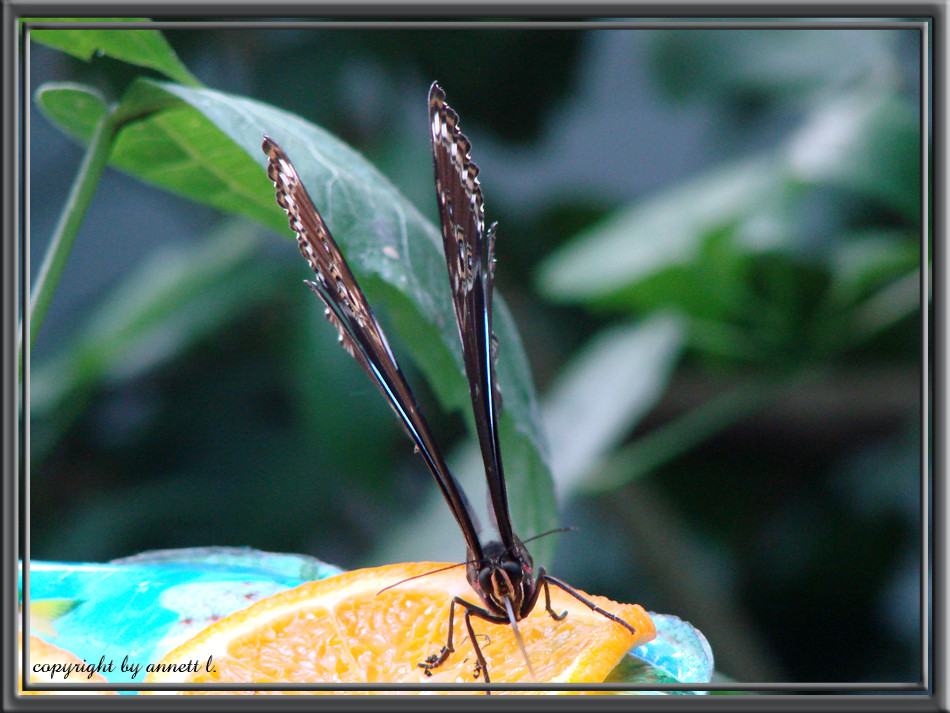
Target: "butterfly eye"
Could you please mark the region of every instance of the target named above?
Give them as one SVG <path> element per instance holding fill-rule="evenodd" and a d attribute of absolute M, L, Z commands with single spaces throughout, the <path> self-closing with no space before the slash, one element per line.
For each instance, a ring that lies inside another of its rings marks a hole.
<path fill-rule="evenodd" d="M 510 560 L 503 563 L 502 567 L 510 580 L 513 582 L 519 581 L 523 575 L 523 568 L 521 563 L 516 561 L 510 561 Z"/>
<path fill-rule="evenodd" d="M 493 591 L 492 576 L 493 569 L 489 566 L 486 566 L 481 569 L 478 577 L 482 592 L 487 593 Z"/>

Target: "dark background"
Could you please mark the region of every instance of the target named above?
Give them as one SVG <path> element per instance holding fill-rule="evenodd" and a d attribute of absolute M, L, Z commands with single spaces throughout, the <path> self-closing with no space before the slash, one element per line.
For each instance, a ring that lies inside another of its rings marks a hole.
<path fill-rule="evenodd" d="M 318 123 L 362 152 L 435 222 L 424 92 L 438 78 L 473 143 L 490 220 L 499 220 L 497 283 L 517 321 L 543 404 L 584 346 L 607 330 L 658 318 L 674 320 L 677 337 L 641 373 L 647 385 L 589 468 L 560 489 L 563 522 L 580 530 L 562 536 L 550 571 L 583 589 L 686 618 L 707 634 L 722 675 L 741 681 L 917 681 L 920 676 L 922 371 L 920 294 L 920 35 L 916 29 L 858 30 L 509 29 L 488 30 L 174 30 L 165 34 L 184 62 L 207 86 L 269 102 Z M 228 545 L 310 554 L 347 568 L 432 556 L 421 544 L 446 539 L 426 510 L 435 490 L 384 401 L 336 342 L 317 302 L 300 283 L 307 273 L 291 240 L 107 170 L 32 354 L 31 453 L 31 557 L 59 561 L 103 561 L 153 548 Z M 141 280 L 233 233 L 254 243 L 231 280 L 244 280 L 244 298 L 174 319 L 107 352 L 100 363 L 79 356 Z M 693 251 L 672 261 L 644 262 L 627 286 L 600 297 L 557 293 L 549 260 L 573 241 L 597 237 L 619 215 L 631 238 L 605 257 L 605 267 L 628 246 L 663 245 L 673 232 L 691 235 Z M 35 274 L 83 153 L 35 111 L 31 123 L 31 268 Z M 81 80 L 115 97 L 143 70 L 104 58 L 85 63 L 35 44 L 31 51 L 31 82 Z M 710 193 L 694 185 L 728 185 L 728 164 L 759 158 L 775 187 L 766 202 L 741 202 L 720 221 L 689 223 Z M 443 412 L 405 358 L 403 363 L 445 448 L 468 437 L 461 415 Z M 595 405 L 599 397 L 595 380 L 585 391 Z M 591 479 L 609 471 L 609 486 Z"/>

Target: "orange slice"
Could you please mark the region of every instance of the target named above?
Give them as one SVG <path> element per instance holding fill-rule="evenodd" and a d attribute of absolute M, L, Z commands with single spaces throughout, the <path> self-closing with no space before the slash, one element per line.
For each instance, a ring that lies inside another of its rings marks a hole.
<path fill-rule="evenodd" d="M 89 676 L 89 665 L 70 652 L 52 645 L 35 636 L 30 635 L 29 664 L 31 671 L 28 679 L 30 683 L 74 683 L 78 685 L 89 683 L 109 683 L 102 675 L 94 672 Z M 20 693 L 24 695 L 117 695 L 115 691 L 84 691 L 70 690 L 22 691 L 22 676 L 19 680 Z M 22 633 L 18 644 L 22 650 Z M 22 657 L 18 657 L 18 661 L 22 663 Z"/>
<path fill-rule="evenodd" d="M 484 681 L 473 677 L 476 658 L 460 610 L 455 617 L 455 652 L 428 678 L 418 664 L 441 650 L 447 638 L 450 601 L 457 595 L 478 603 L 461 566 L 433 573 L 448 564 L 420 562 L 352 571 L 329 579 L 307 583 L 258 602 L 215 623 L 169 654 L 144 682 L 329 683 L 415 683 L 423 690 L 429 682 L 459 683 Z M 601 682 L 628 649 L 651 640 L 656 633 L 652 621 L 640 605 L 618 604 L 602 597 L 589 596 L 598 605 L 634 626 L 638 635 L 596 613 L 556 587 L 551 587 L 552 605 L 556 612 L 569 611 L 563 620 L 557 621 L 544 611 L 543 594 L 533 612 L 518 624 L 538 682 Z M 509 625 L 495 625 L 473 617 L 472 623 L 487 662 L 492 683 L 533 682 Z M 214 693 L 219 691 L 183 691 L 179 693 Z M 409 582 L 402 580 L 430 572 Z"/>

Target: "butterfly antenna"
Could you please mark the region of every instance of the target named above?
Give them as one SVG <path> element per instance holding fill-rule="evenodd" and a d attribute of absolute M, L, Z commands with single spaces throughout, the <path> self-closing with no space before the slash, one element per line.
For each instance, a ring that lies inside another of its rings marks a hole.
<path fill-rule="evenodd" d="M 460 562 L 462 563 L 453 564 L 412 576 L 399 581 L 385 587 L 376 593 L 377 596 L 382 593 L 388 590 L 410 581 L 437 573 L 449 570 L 458 567 L 467 565 L 469 562 Z"/>
<path fill-rule="evenodd" d="M 571 532 L 576 531 L 580 528 L 573 526 L 566 526 L 553 529 L 540 534 L 535 535 L 529 538 L 522 540 L 523 544 L 554 534 L 564 532 Z"/>
<path fill-rule="evenodd" d="M 533 668 L 517 624 L 517 620 L 514 614 L 513 608 L 509 597 L 505 595 L 504 601 L 508 617 L 518 646 L 524 658 L 532 681 L 538 681 Z"/>

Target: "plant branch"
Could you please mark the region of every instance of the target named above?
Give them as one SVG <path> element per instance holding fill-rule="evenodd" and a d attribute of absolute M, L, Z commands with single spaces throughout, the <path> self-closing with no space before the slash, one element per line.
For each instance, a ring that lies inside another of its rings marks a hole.
<path fill-rule="evenodd" d="M 75 239 L 107 163 L 120 124 L 113 111 L 102 118 L 93 135 L 43 259 L 30 296 L 29 331 L 29 343 L 32 347 L 46 315 Z"/>
<path fill-rule="evenodd" d="M 753 380 L 699 406 L 671 423 L 656 429 L 651 433 L 616 451 L 591 470 L 597 474 L 585 482 L 585 490 L 600 491 L 616 488 L 670 461 L 766 404 L 778 393 L 778 389 L 757 380 Z"/>

